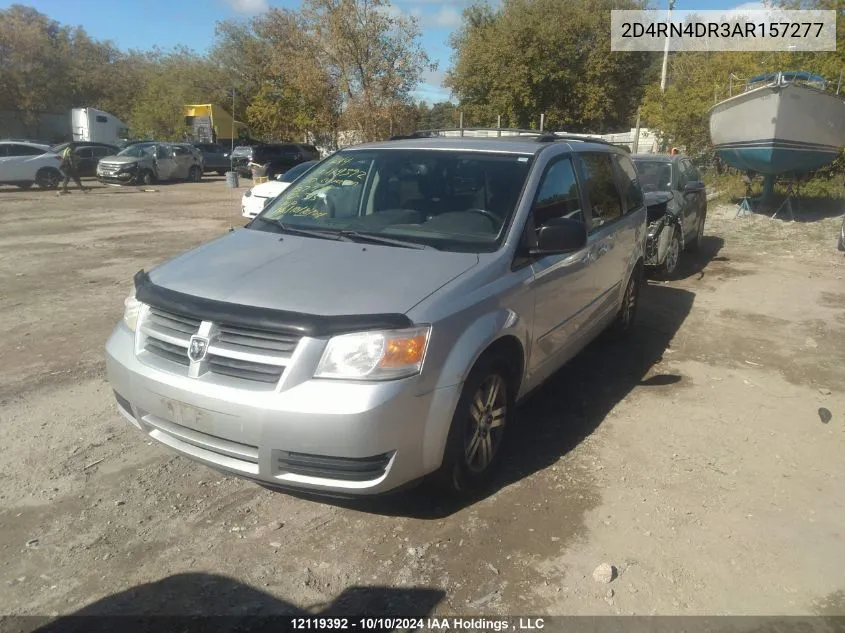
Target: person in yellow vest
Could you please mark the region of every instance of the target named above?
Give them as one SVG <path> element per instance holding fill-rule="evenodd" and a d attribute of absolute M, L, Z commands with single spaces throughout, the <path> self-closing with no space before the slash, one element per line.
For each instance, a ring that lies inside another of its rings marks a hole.
<path fill-rule="evenodd" d="M 92 188 L 84 186 L 79 178 L 76 161 L 76 157 L 73 151 L 74 146 L 71 142 L 61 153 L 61 162 L 60 169 L 64 176 L 62 188 L 59 193 L 64 194 L 70 193 L 68 189 L 69 181 L 72 179 L 85 194 Z"/>

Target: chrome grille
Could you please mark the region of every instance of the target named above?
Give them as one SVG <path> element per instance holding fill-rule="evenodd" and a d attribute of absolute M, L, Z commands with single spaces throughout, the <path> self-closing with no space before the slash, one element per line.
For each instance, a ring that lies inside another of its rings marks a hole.
<path fill-rule="evenodd" d="M 185 347 L 154 338 L 148 337 L 145 344 L 145 350 L 156 355 L 171 361 L 187 366 L 190 362 Z"/>
<path fill-rule="evenodd" d="M 289 354 L 294 351 L 300 339 L 299 335 L 272 332 L 236 327 L 225 325 L 220 325 L 217 341 L 222 344 L 238 348 L 244 348 L 244 351 L 252 351 L 256 350 L 262 353 L 275 352 L 282 354 Z"/>
<path fill-rule="evenodd" d="M 189 375 L 211 377 L 215 375 L 274 386 L 280 379 L 301 338 L 298 334 L 287 332 L 276 332 L 227 324 L 204 323 L 199 319 L 151 307 L 147 311 L 140 325 L 140 332 L 144 336 L 143 347 L 145 351 L 159 358 L 176 363 L 186 368 L 191 367 L 188 351 L 191 337 L 200 333 L 210 339 L 207 355 Z"/>
<path fill-rule="evenodd" d="M 200 326 L 200 320 L 170 313 L 154 308 L 150 308 L 148 323 L 161 330 L 178 336 L 178 333 L 185 334 L 189 337 L 197 332 Z"/>
<path fill-rule="evenodd" d="M 282 366 L 232 358 L 216 354 L 209 354 L 209 368 L 211 372 L 232 377 L 248 380 L 269 383 L 277 383 L 281 376 L 285 367 Z"/>

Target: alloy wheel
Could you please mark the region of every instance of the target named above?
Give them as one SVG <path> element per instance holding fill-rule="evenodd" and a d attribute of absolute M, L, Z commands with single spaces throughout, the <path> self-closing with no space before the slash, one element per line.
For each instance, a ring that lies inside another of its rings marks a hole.
<path fill-rule="evenodd" d="M 675 270 L 677 266 L 679 257 L 680 246 L 677 234 L 677 231 L 675 231 L 670 241 L 665 259 L 664 268 L 666 274 L 672 274 Z"/>
<path fill-rule="evenodd" d="M 490 465 L 500 447 L 507 415 L 507 386 L 505 380 L 499 374 L 491 374 L 479 387 L 474 395 L 470 408 L 470 418 L 464 442 L 464 454 L 467 468 L 473 473 L 481 473 Z"/>

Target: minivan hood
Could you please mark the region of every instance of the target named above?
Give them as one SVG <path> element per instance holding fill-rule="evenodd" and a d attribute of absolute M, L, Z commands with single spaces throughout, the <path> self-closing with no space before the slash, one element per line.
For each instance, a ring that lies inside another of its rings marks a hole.
<path fill-rule="evenodd" d="M 309 238 L 247 229 L 240 229 L 200 246 L 150 270 L 150 280 L 158 286 L 197 297 L 249 306 L 328 316 L 360 314 L 404 313 L 435 291 L 477 264 L 478 255 L 470 253 L 455 253 Z"/>

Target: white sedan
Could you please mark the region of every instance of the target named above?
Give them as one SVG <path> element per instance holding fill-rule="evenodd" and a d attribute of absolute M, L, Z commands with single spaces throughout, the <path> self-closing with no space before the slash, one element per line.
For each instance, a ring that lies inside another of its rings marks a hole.
<path fill-rule="evenodd" d="M 272 180 L 252 187 L 242 196 L 242 215 L 247 218 L 254 218 L 260 213 L 268 203 L 277 197 L 295 180 L 320 161 L 308 161 L 299 164 Z"/>

